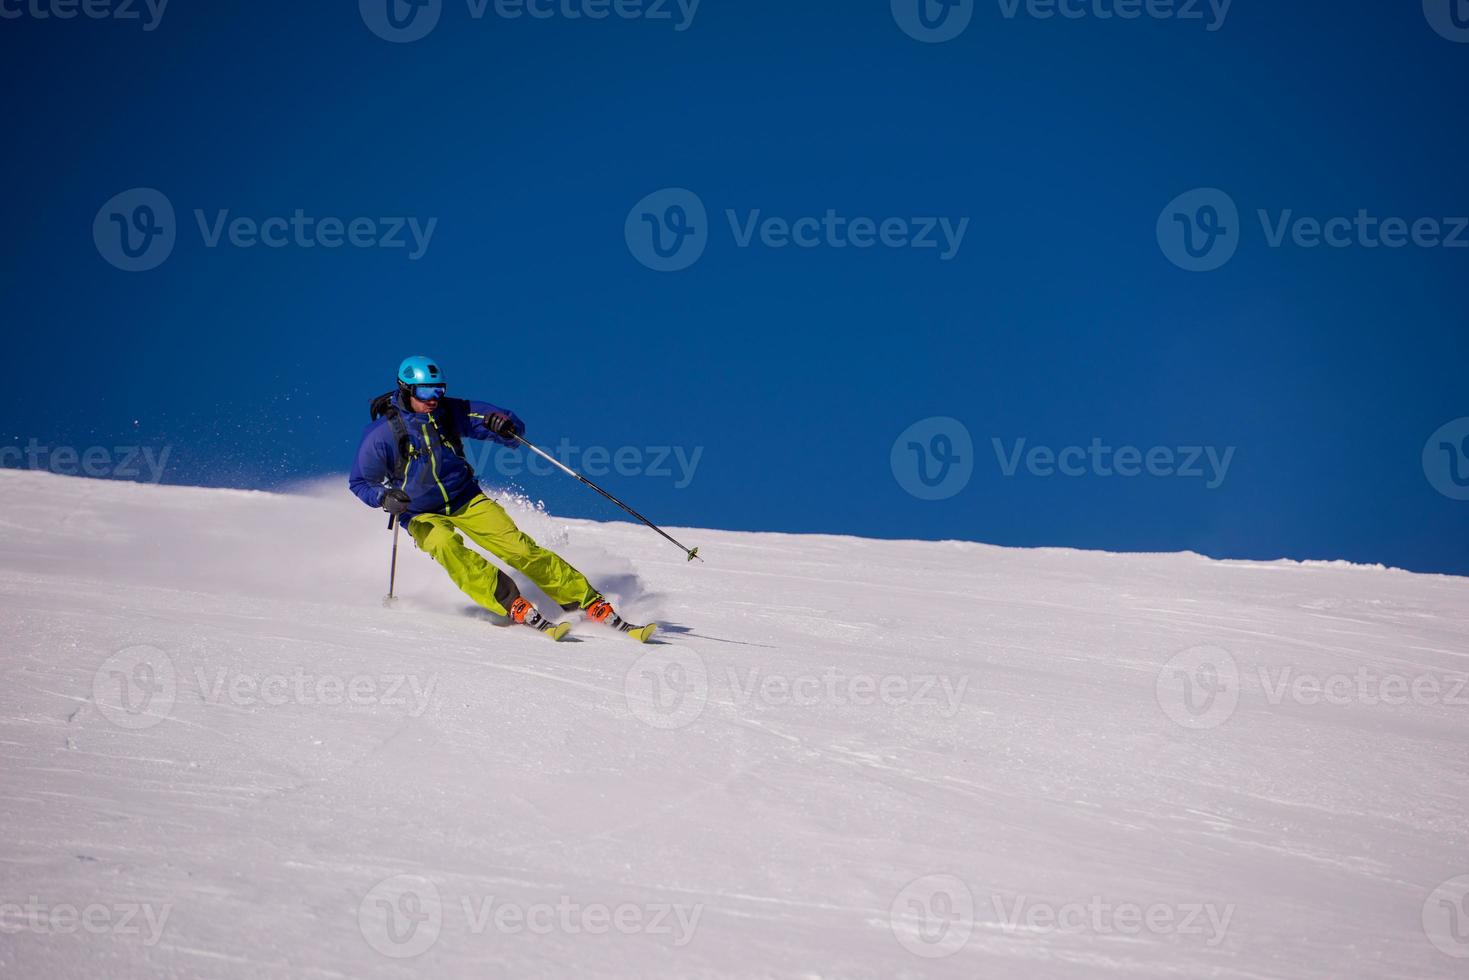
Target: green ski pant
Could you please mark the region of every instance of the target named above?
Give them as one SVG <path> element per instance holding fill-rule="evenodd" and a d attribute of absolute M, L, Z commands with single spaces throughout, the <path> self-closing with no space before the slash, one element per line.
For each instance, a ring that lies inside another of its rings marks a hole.
<path fill-rule="evenodd" d="M 478 495 L 453 514 L 419 514 L 411 519 L 408 528 L 416 544 L 444 568 L 456 585 L 478 604 L 499 615 L 508 616 L 510 605 L 520 593 L 513 580 L 463 542 L 460 531 L 488 552 L 524 574 L 564 609 L 584 608 L 600 595 L 582 574 L 555 553 L 540 546 L 517 527 L 503 508 L 483 495 Z"/>

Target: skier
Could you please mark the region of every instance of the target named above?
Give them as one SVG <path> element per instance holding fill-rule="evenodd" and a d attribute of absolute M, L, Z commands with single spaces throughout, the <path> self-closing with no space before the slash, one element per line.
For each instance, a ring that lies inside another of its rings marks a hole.
<path fill-rule="evenodd" d="M 515 413 L 486 402 L 447 398 L 445 376 L 436 362 L 427 356 L 412 356 L 400 363 L 396 388 L 371 402 L 371 421 L 365 429 L 350 476 L 350 490 L 367 505 L 386 511 L 407 528 L 417 547 L 431 555 L 470 598 L 496 615 L 562 639 L 571 624 L 552 622 L 524 598 L 514 580 L 464 544 L 459 532 L 529 578 L 567 612 L 582 611 L 586 617 L 646 642 L 657 625 L 636 626 L 622 620 L 602 594 L 576 568 L 520 531 L 503 508 L 481 492 L 474 471 L 464 457 L 461 435 L 515 447 L 525 426 Z"/>

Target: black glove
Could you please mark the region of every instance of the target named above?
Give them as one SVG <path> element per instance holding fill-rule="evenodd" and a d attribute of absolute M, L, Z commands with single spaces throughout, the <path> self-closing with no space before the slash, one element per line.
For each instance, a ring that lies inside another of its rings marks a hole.
<path fill-rule="evenodd" d="M 381 508 L 386 512 L 393 515 L 402 515 L 409 507 L 411 499 L 407 493 L 400 489 L 391 489 L 386 491 L 382 499 Z"/>
<path fill-rule="evenodd" d="M 515 437 L 523 433 L 524 429 L 523 423 L 512 414 L 507 415 L 491 414 L 486 420 L 486 425 L 492 433 L 512 443 Z"/>

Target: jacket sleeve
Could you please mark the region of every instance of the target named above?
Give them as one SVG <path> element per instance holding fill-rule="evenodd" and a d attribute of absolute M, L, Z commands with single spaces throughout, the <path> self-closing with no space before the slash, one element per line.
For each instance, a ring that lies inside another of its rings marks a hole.
<path fill-rule="evenodd" d="M 374 422 L 367 427 L 363 434 L 350 475 L 349 486 L 352 492 L 367 505 L 374 508 L 380 507 L 386 490 L 384 486 L 393 467 L 393 459 L 397 450 L 384 435 L 385 424 Z"/>
<path fill-rule="evenodd" d="M 506 446 L 516 446 L 517 442 L 502 437 L 490 431 L 487 424 L 489 416 L 498 414 L 510 418 L 517 434 L 524 434 L 525 425 L 514 412 L 487 402 L 469 400 L 461 403 L 463 415 L 459 420 L 461 433 L 470 438 L 493 441 Z"/>

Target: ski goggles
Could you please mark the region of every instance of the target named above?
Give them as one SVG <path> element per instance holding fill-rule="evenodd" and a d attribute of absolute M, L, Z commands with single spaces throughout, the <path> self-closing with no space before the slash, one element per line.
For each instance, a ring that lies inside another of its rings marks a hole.
<path fill-rule="evenodd" d="M 411 390 L 414 397 L 421 401 L 431 401 L 440 399 L 444 397 L 446 392 L 446 386 L 442 385 L 420 385 L 418 386 L 413 386 Z"/>

